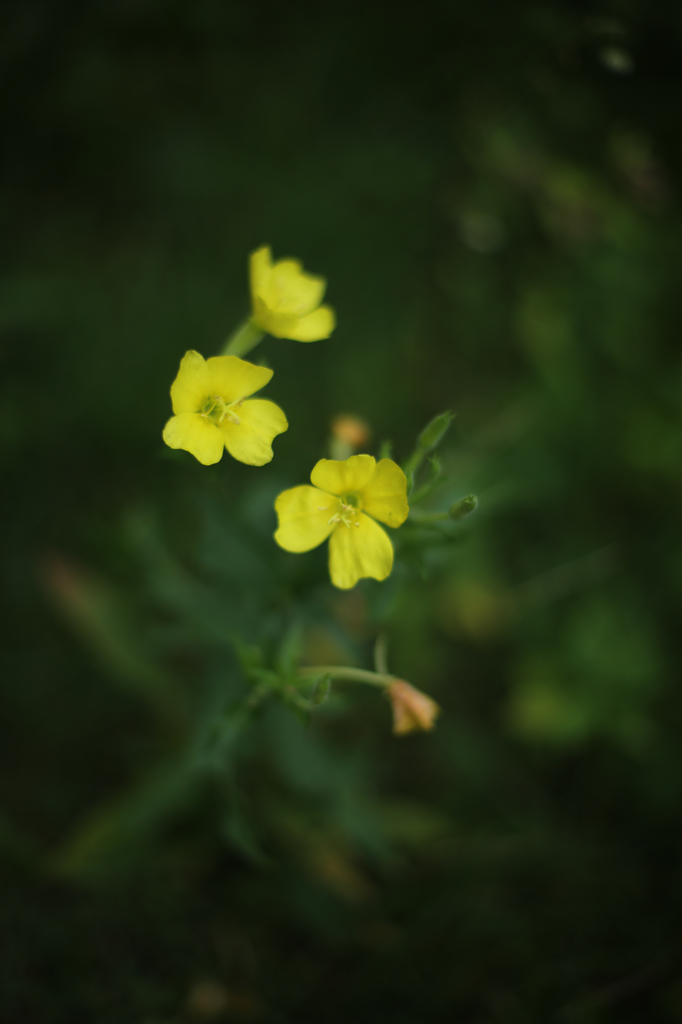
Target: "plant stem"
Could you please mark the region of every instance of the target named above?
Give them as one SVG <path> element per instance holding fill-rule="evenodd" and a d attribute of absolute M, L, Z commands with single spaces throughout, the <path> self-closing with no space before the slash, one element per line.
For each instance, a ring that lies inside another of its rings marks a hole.
<path fill-rule="evenodd" d="M 298 669 L 298 675 L 305 679 L 327 675 L 331 680 L 344 680 L 365 683 L 379 687 L 384 688 L 397 681 L 397 676 L 344 666 L 315 666 Z"/>
<path fill-rule="evenodd" d="M 434 523 L 447 520 L 450 518 L 447 511 L 427 514 L 415 514 L 410 510 L 409 520 L 418 525 Z"/>
<path fill-rule="evenodd" d="M 242 357 L 251 351 L 258 345 L 266 334 L 259 328 L 250 317 L 240 325 L 226 342 L 220 354 L 223 355 L 231 355 Z"/>
<path fill-rule="evenodd" d="M 407 476 L 411 475 L 413 476 L 425 458 L 426 452 L 418 448 L 415 449 L 415 450 L 403 464 L 402 468 Z"/>
<path fill-rule="evenodd" d="M 384 675 L 388 675 L 388 640 L 385 633 L 379 633 L 377 637 L 374 649 L 374 657 L 375 669 L 377 673 Z"/>

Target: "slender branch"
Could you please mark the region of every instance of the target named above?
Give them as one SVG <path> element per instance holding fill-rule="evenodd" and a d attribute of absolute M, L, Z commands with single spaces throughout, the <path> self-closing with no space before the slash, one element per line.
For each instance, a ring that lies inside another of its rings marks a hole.
<path fill-rule="evenodd" d="M 475 495 L 471 494 L 452 504 L 447 511 L 437 512 L 424 514 L 410 510 L 409 520 L 416 524 L 423 525 L 427 525 L 448 520 L 455 522 L 462 520 L 472 513 L 478 507 L 478 500 Z"/>
<path fill-rule="evenodd" d="M 223 355 L 232 355 L 240 357 L 244 356 L 257 346 L 266 334 L 254 322 L 250 317 L 240 325 L 226 342 L 220 354 Z"/>
<path fill-rule="evenodd" d="M 450 518 L 448 511 L 423 514 L 417 513 L 415 514 L 412 509 L 410 509 L 409 520 L 414 523 L 419 525 L 445 521 Z"/>
<path fill-rule="evenodd" d="M 383 688 L 392 685 L 398 678 L 387 673 L 381 673 L 344 666 L 312 666 L 298 669 L 298 675 L 303 678 L 312 678 L 326 675 L 333 680 L 344 680 L 365 683 Z"/>
<path fill-rule="evenodd" d="M 374 649 L 374 659 L 376 672 L 383 675 L 388 675 L 388 639 L 385 633 L 378 633 Z"/>
<path fill-rule="evenodd" d="M 402 465 L 403 470 L 407 476 L 414 475 L 426 456 L 426 452 L 417 448 Z"/>

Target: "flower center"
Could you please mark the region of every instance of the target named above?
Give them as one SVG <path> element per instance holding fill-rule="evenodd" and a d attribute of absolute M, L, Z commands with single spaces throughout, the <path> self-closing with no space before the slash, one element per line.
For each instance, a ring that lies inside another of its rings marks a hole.
<path fill-rule="evenodd" d="M 209 396 L 205 401 L 200 411 L 201 416 L 214 424 L 219 425 L 226 419 L 230 422 L 236 424 L 241 424 L 240 418 L 235 414 L 235 410 L 241 406 L 243 399 L 232 403 L 227 403 L 219 396 Z"/>
<path fill-rule="evenodd" d="M 361 502 L 359 497 L 355 494 L 349 494 L 340 497 L 333 516 L 329 519 L 329 524 L 334 523 L 343 524 L 349 528 L 352 526 L 359 527 L 360 523 L 359 518 L 359 514 L 361 507 Z"/>

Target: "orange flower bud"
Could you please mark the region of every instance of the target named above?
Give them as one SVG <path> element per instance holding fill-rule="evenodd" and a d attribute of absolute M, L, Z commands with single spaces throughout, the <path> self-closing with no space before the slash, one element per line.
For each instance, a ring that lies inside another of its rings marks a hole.
<path fill-rule="evenodd" d="M 429 697 L 403 680 L 397 680 L 387 687 L 387 694 L 392 702 L 393 714 L 393 731 L 396 736 L 419 730 L 427 731 L 433 728 L 436 718 L 440 711 L 439 705 Z"/>
<path fill-rule="evenodd" d="M 364 448 L 369 440 L 371 432 L 366 421 L 350 414 L 338 414 L 331 423 L 332 434 L 338 439 L 354 449 Z"/>

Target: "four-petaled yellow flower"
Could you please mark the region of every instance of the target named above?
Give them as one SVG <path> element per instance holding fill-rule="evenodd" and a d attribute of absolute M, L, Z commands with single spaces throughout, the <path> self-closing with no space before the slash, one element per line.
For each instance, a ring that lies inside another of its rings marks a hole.
<path fill-rule="evenodd" d="M 234 356 L 218 356 L 205 360 L 197 351 L 188 351 L 182 359 L 178 374 L 171 388 L 171 396 L 174 415 L 164 427 L 163 439 L 171 448 L 189 450 L 204 466 L 220 462 L 224 447 L 236 459 L 249 465 L 262 466 L 273 458 L 271 443 L 274 437 L 287 430 L 288 424 L 285 415 L 278 406 L 267 400 L 247 400 L 249 396 L 258 391 L 268 383 L 273 374 L 272 370 L 252 364 Z"/>
<path fill-rule="evenodd" d="M 250 256 L 250 276 L 253 310 L 252 321 L 265 332 L 279 338 L 286 338 L 303 342 L 311 342 L 329 337 L 335 326 L 335 315 L 331 307 L 320 305 L 326 286 L 326 279 L 305 273 L 298 261 L 291 259 L 281 260 L 273 264 L 270 247 L 262 247 Z"/>
<path fill-rule="evenodd" d="M 396 736 L 419 730 L 426 731 L 432 729 L 436 718 L 440 711 L 439 705 L 424 693 L 402 680 L 397 680 L 387 687 L 387 694 L 391 701 L 393 710 L 393 731 Z"/>
<path fill-rule="evenodd" d="M 373 457 L 362 454 L 341 461 L 321 459 L 311 473 L 312 486 L 302 485 L 281 493 L 274 504 L 280 524 L 274 536 L 277 543 L 288 552 L 304 552 L 313 549 L 329 538 L 329 569 L 332 583 L 342 589 L 352 588 L 360 578 L 367 577 L 383 580 L 390 574 L 393 562 L 393 547 L 387 535 L 374 519 L 394 528 L 400 526 L 408 516 L 405 474 L 395 462 L 386 458 L 377 463 Z"/>

